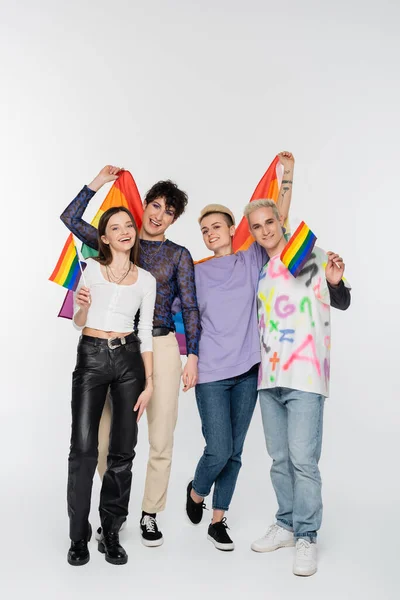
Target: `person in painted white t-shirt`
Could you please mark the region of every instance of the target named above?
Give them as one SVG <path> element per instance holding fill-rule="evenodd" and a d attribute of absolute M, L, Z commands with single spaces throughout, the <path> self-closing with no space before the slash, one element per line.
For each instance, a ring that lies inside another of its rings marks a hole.
<path fill-rule="evenodd" d="M 103 535 L 97 548 L 104 554 L 106 561 L 112 564 L 125 564 L 129 558 L 119 542 L 119 529 L 127 518 L 132 476 L 131 472 L 137 438 L 138 422 L 151 397 L 152 391 L 153 353 L 152 338 L 153 316 L 156 293 L 156 280 L 151 274 L 137 266 L 137 258 L 139 241 L 137 227 L 132 215 L 125 207 L 115 207 L 106 211 L 100 219 L 98 229 L 99 254 L 97 258 L 89 258 L 75 296 L 74 326 L 83 330 L 78 346 L 77 360 L 72 383 L 72 426 L 69 459 L 67 495 L 71 545 L 67 557 L 69 564 L 76 566 L 86 564 L 90 558 L 88 545 L 91 535 L 89 516 L 93 478 L 98 460 L 98 433 L 100 421 L 109 386 L 111 391 L 112 419 L 107 466 L 102 483 L 99 510 Z M 138 336 L 134 333 L 135 315 L 140 310 Z"/>
<path fill-rule="evenodd" d="M 269 260 L 260 273 L 257 296 L 259 329 L 261 346 L 261 362 L 259 370 L 258 387 L 267 450 L 272 459 L 271 478 L 279 504 L 275 522 L 263 537 L 252 543 L 252 550 L 265 553 L 286 546 L 296 546 L 293 574 L 307 576 L 317 571 L 317 535 L 322 519 L 321 479 L 318 466 L 321 450 L 324 401 L 329 394 L 330 352 L 330 296 L 328 286 L 343 286 L 344 263 L 339 255 L 315 247 L 298 276 L 294 277 L 279 258 L 287 243 L 282 228 L 282 220 L 273 200 L 259 200 L 246 205 L 245 212 L 251 233 L 268 254 Z"/>

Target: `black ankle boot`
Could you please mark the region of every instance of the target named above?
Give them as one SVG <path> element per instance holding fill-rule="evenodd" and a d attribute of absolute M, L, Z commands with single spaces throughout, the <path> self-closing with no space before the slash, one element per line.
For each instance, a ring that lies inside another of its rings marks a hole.
<path fill-rule="evenodd" d="M 89 524 L 88 536 L 87 539 L 82 539 L 78 541 L 72 541 L 70 548 L 68 552 L 67 559 L 68 563 L 73 566 L 79 566 L 84 565 L 88 563 L 90 559 L 90 554 L 88 548 L 88 542 L 90 541 L 92 533 L 91 525 Z"/>
<path fill-rule="evenodd" d="M 98 547 L 99 552 L 105 554 L 105 560 L 110 563 L 116 565 L 121 565 L 126 564 L 128 560 L 128 556 L 126 552 L 119 542 L 119 533 L 115 532 L 108 532 L 110 533 L 105 533 L 101 541 L 99 542 Z"/>

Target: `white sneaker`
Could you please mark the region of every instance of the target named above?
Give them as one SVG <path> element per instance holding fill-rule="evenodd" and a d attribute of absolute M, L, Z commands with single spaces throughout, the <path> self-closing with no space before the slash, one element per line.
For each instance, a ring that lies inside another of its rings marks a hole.
<path fill-rule="evenodd" d="M 95 538 L 98 542 L 102 541 L 103 537 L 102 528 L 100 527 L 96 530 L 95 534 Z M 126 521 L 124 521 L 121 526 L 119 531 L 122 531 L 126 526 Z"/>
<path fill-rule="evenodd" d="M 287 530 L 276 524 L 270 526 L 266 534 L 261 538 L 251 544 L 251 549 L 256 552 L 269 552 L 285 547 L 291 547 L 295 546 L 293 532 Z"/>
<path fill-rule="evenodd" d="M 316 573 L 317 569 L 317 543 L 312 543 L 305 539 L 298 539 L 296 543 L 296 551 L 293 568 L 293 574 L 301 576 L 310 576 Z"/>

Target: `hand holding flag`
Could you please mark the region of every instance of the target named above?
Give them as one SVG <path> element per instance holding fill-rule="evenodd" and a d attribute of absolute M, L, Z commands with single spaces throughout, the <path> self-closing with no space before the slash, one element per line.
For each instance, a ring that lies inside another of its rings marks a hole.
<path fill-rule="evenodd" d="M 76 302 L 79 307 L 83 309 L 88 309 L 91 303 L 90 289 L 86 286 L 82 286 L 78 291 L 76 294 Z"/>
<path fill-rule="evenodd" d="M 340 282 L 342 280 L 345 266 L 342 258 L 338 254 L 331 252 L 327 252 L 328 261 L 326 266 L 325 273 L 326 278 L 328 282 L 332 285 L 338 285 Z"/>

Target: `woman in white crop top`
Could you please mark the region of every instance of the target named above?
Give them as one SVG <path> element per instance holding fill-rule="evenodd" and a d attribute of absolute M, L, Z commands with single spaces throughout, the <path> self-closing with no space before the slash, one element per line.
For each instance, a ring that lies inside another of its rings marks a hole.
<path fill-rule="evenodd" d="M 112 418 L 107 469 L 102 482 L 99 510 L 103 535 L 98 548 L 111 564 L 126 564 L 128 557 L 119 542 L 118 532 L 127 516 L 131 485 L 131 471 L 137 439 L 137 424 L 151 397 L 153 357 L 152 350 L 152 334 L 153 316 L 156 293 L 156 280 L 151 274 L 137 266 L 139 240 L 136 224 L 130 212 L 124 206 L 107 210 L 101 217 L 98 228 L 99 244 L 99 257 L 88 259 L 82 280 L 88 287 L 81 285 L 75 293 L 74 325 L 83 330 L 78 346 L 76 367 L 73 373 L 72 396 L 72 427 L 68 479 L 68 506 L 71 545 L 68 555 L 68 562 L 73 565 L 83 565 L 89 561 L 88 542 L 91 536 L 91 527 L 88 521 L 93 478 L 98 459 L 98 428 L 108 388 L 111 392 Z M 138 338 L 134 332 L 135 316 L 139 310 Z"/>

